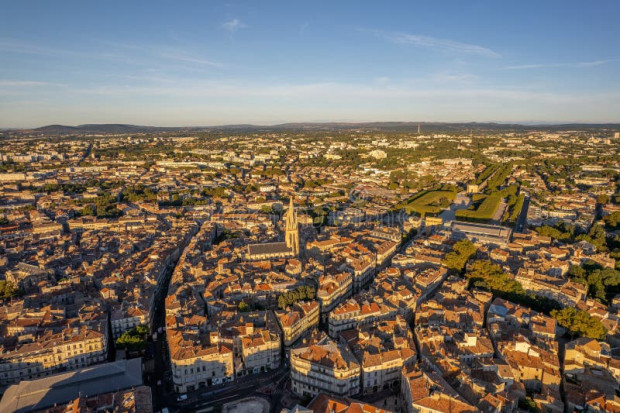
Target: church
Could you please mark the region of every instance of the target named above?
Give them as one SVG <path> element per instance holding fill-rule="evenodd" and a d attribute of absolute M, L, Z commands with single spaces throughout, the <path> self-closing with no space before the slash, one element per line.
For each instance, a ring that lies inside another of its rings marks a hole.
<path fill-rule="evenodd" d="M 285 216 L 285 242 L 278 242 L 255 244 L 249 244 L 247 248 L 246 259 L 252 260 L 282 258 L 291 258 L 299 256 L 300 248 L 299 238 L 298 219 L 293 203 L 293 196 L 291 196 L 288 210 Z"/>

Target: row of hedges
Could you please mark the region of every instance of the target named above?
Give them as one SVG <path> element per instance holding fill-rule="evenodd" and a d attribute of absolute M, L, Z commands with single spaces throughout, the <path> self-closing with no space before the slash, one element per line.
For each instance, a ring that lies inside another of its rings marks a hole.
<path fill-rule="evenodd" d="M 510 174 L 512 170 L 512 164 L 509 163 L 502 166 L 497 171 L 492 177 L 488 180 L 486 190 L 488 191 L 492 191 L 496 190 L 500 186 L 501 186 Z"/>
<path fill-rule="evenodd" d="M 513 206 L 512 204 L 512 208 L 507 220 L 510 224 L 512 224 L 516 223 L 524 203 L 524 195 L 520 194 L 516 199 L 516 201 Z"/>
<path fill-rule="evenodd" d="M 475 184 L 479 185 L 480 184 L 489 177 L 499 168 L 499 164 L 496 164 L 489 166 L 482 171 L 475 181 Z"/>
<path fill-rule="evenodd" d="M 491 220 L 500 204 L 502 198 L 500 194 L 496 193 L 492 193 L 484 198 L 477 208 L 473 209 L 459 210 L 456 211 L 456 217 L 465 221 L 484 222 Z"/>

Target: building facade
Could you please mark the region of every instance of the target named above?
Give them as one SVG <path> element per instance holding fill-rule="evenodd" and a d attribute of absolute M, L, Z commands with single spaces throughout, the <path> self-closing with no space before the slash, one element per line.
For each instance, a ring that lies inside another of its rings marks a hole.
<path fill-rule="evenodd" d="M 80 328 L 70 328 L 58 333 L 46 333 L 33 342 L 23 344 L 10 351 L 2 350 L 0 354 L 0 386 L 18 382 L 24 380 L 30 380 L 48 376 L 57 372 L 77 369 L 106 361 L 107 357 L 107 335 L 105 330 L 97 331 L 84 326 Z"/>
<path fill-rule="evenodd" d="M 346 345 L 339 344 L 326 337 L 317 344 L 291 350 L 290 355 L 292 388 L 293 392 L 301 396 L 309 396 L 313 397 L 323 392 L 341 396 L 350 396 L 360 393 L 360 382 L 361 372 L 359 363 Z"/>
<path fill-rule="evenodd" d="M 282 330 L 282 337 L 284 346 L 290 346 L 309 330 L 318 325 L 319 321 L 319 304 L 317 301 L 307 302 L 308 303 L 301 302 L 284 311 L 279 311 L 276 313 L 279 324 Z"/>

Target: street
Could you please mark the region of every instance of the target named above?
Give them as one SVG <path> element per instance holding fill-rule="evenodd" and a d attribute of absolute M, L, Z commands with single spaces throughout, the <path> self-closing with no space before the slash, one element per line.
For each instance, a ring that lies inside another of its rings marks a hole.
<path fill-rule="evenodd" d="M 524 202 L 518 219 L 515 225 L 515 232 L 523 232 L 526 227 L 527 216 L 530 200 L 531 199 L 527 196 L 524 197 Z"/>
<path fill-rule="evenodd" d="M 277 384 L 288 378 L 288 368 L 284 367 L 279 367 L 281 368 L 265 373 L 245 376 L 237 379 L 233 382 L 211 387 L 207 389 L 199 389 L 191 393 L 187 393 L 188 398 L 185 402 L 178 403 L 179 411 L 184 412 L 194 412 L 200 409 L 210 408 L 219 409 L 223 404 L 254 395 L 270 399 L 272 409 L 278 403 L 282 393 L 275 390 L 281 388 Z M 271 392 L 257 392 L 262 388 L 273 384 L 276 383 Z"/>

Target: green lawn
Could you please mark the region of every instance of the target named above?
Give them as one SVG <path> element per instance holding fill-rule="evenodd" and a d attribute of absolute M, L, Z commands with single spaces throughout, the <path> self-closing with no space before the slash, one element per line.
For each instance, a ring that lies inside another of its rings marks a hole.
<path fill-rule="evenodd" d="M 423 191 L 415 195 L 411 198 L 396 205 L 395 209 L 405 208 L 409 214 L 416 213 L 423 216 L 427 214 L 438 214 L 444 209 L 450 206 L 456 197 L 456 192 L 452 191 L 434 190 Z"/>
<path fill-rule="evenodd" d="M 456 218 L 466 221 L 485 222 L 491 220 L 500 204 L 502 198 L 499 193 L 493 193 L 481 199 L 482 201 L 465 210 L 456 210 Z"/>

